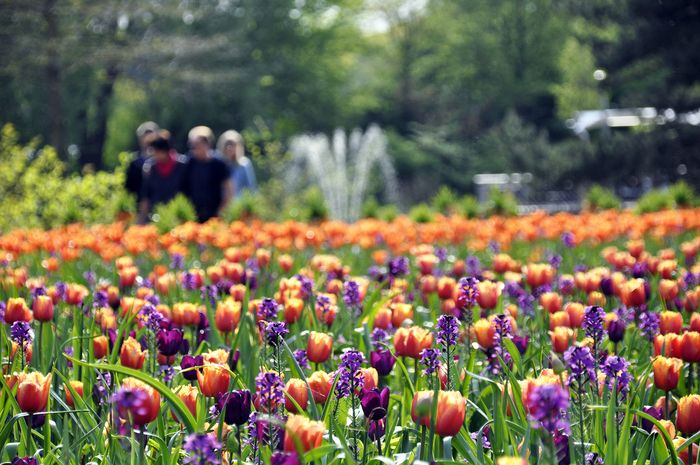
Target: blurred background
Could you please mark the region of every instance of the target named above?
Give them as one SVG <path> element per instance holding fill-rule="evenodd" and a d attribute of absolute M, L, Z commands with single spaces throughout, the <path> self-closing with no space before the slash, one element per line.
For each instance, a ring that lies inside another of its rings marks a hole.
<path fill-rule="evenodd" d="M 0 226 L 52 226 L 73 221 L 108 221 L 131 204 L 121 189 L 126 153 L 137 150 L 135 128 L 150 119 L 172 132 L 181 153 L 186 151 L 187 130 L 196 125 L 209 125 L 217 135 L 232 127 L 242 133 L 259 181 L 258 195 L 238 201 L 227 220 L 253 214 L 269 219 L 333 217 L 352 220 L 362 216 L 391 216 L 405 210 L 424 220 L 437 211 L 471 215 L 632 205 L 651 191 L 639 208 L 647 210 L 690 204 L 700 179 L 700 4 L 697 0 L 5 0 L 0 3 L 0 122 L 4 125 L 0 149 L 0 208 L 7 212 Z M 333 173 L 331 185 L 323 185 L 323 174 Z M 166 215 L 187 215 L 174 207 Z"/>

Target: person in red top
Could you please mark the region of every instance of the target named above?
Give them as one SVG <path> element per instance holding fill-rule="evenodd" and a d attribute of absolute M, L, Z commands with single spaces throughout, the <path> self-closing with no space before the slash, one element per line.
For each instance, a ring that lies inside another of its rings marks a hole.
<path fill-rule="evenodd" d="M 161 130 L 147 141 L 147 149 L 152 156 L 144 163 L 139 219 L 142 223 L 146 223 L 155 205 L 167 203 L 182 191 L 186 167 L 185 157 L 179 154 L 171 145 L 169 131 Z"/>

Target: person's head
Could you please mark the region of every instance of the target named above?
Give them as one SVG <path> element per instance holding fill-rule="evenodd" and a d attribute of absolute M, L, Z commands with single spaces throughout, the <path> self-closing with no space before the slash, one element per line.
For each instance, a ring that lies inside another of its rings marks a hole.
<path fill-rule="evenodd" d="M 218 151 L 222 153 L 227 160 L 234 161 L 240 160 L 245 154 L 244 142 L 241 134 L 234 130 L 227 130 L 219 137 L 217 145 Z"/>
<path fill-rule="evenodd" d="M 198 126 L 190 129 L 188 136 L 188 142 L 193 156 L 198 159 L 205 160 L 209 157 L 209 152 L 214 142 L 214 135 L 212 130 L 205 126 Z"/>
<path fill-rule="evenodd" d="M 159 127 L 156 123 L 151 121 L 147 121 L 138 126 L 136 133 L 139 145 L 142 150 L 146 148 L 146 144 L 147 138 L 152 135 L 159 131 Z"/>
<path fill-rule="evenodd" d="M 148 150 L 157 162 L 163 162 L 167 160 L 172 147 L 170 140 L 171 136 L 168 130 L 160 130 L 153 136 L 148 139 Z"/>

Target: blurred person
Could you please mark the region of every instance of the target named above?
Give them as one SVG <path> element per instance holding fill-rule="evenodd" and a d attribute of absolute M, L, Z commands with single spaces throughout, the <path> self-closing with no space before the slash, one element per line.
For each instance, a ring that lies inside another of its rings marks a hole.
<path fill-rule="evenodd" d="M 139 125 L 136 130 L 136 134 L 139 146 L 139 150 L 133 154 L 133 159 L 129 164 L 126 171 L 125 187 L 128 192 L 136 196 L 136 206 L 139 207 L 141 202 L 142 181 L 142 177 L 144 163 L 148 158 L 146 143 L 148 139 L 159 131 L 159 127 L 155 122 L 147 121 Z"/>
<path fill-rule="evenodd" d="M 141 198 L 139 206 L 139 221 L 145 224 L 155 205 L 167 203 L 172 200 L 183 188 L 186 169 L 186 158 L 178 153 L 172 146 L 170 133 L 166 130 L 160 130 L 147 141 L 147 151 L 149 158 L 143 163 Z"/>
<path fill-rule="evenodd" d="M 233 188 L 229 166 L 212 148 L 214 141 L 214 134 L 208 127 L 198 126 L 189 131 L 188 140 L 190 148 L 190 154 L 187 164 L 183 190 L 195 208 L 199 222 L 205 222 L 211 218 L 222 214 L 232 196 Z"/>
<path fill-rule="evenodd" d="M 218 150 L 230 164 L 231 172 L 231 177 L 235 194 L 234 198 L 239 198 L 243 191 L 248 190 L 252 192 L 256 192 L 256 179 L 254 169 L 252 163 L 249 158 L 245 156 L 245 147 L 241 134 L 234 130 L 227 130 L 219 137 L 217 145 Z"/>

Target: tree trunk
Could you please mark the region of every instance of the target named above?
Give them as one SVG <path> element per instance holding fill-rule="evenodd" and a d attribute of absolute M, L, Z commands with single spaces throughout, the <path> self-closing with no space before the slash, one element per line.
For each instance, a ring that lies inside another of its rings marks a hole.
<path fill-rule="evenodd" d="M 85 168 L 87 164 L 94 170 L 98 170 L 102 168 L 103 156 L 103 152 L 107 134 L 107 128 L 111 98 L 113 94 L 115 82 L 119 74 L 119 70 L 117 64 L 111 63 L 105 71 L 106 75 L 104 81 L 100 84 L 95 103 L 96 112 L 93 123 L 87 135 L 84 149 L 81 154 L 81 164 Z"/>
<path fill-rule="evenodd" d="M 57 0 L 45 0 L 43 6 L 42 12 L 46 28 L 46 47 L 47 61 L 45 71 L 45 75 L 47 84 L 48 100 L 48 107 L 47 112 L 49 131 L 49 144 L 53 146 L 60 156 L 64 156 L 65 148 L 64 118 L 62 104 L 61 77 L 61 67 L 58 46 L 59 48 L 59 31 L 56 7 Z"/>

